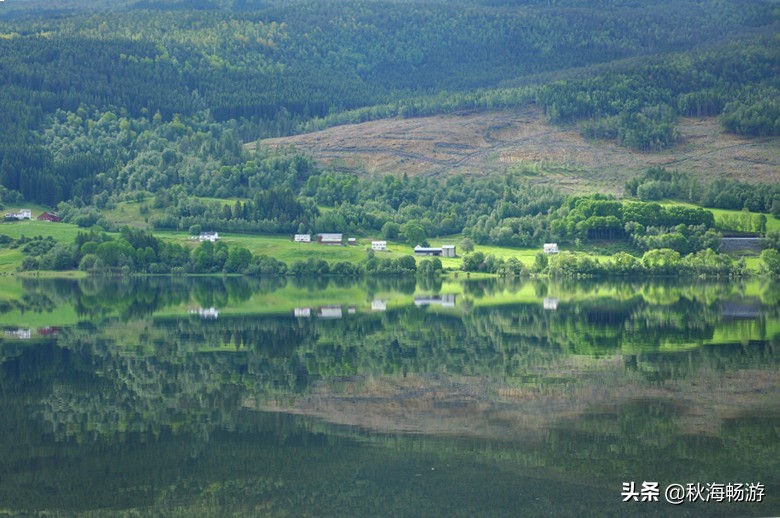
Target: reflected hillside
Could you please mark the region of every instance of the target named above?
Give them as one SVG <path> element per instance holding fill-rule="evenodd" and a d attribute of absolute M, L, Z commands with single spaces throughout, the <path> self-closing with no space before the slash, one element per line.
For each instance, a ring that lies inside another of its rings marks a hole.
<path fill-rule="evenodd" d="M 418 432 L 435 431 L 499 436 L 537 429 L 593 403 L 610 404 L 674 390 L 692 390 L 691 397 L 709 399 L 719 388 L 704 389 L 702 378 L 732 371 L 730 379 L 760 393 L 751 403 L 761 404 L 763 384 L 775 384 L 780 323 L 773 287 L 723 285 L 617 284 L 479 281 L 437 286 L 442 291 L 423 294 L 419 286 L 402 281 L 308 285 L 282 280 L 250 282 L 235 278 L 143 279 L 64 281 L 23 281 L 21 297 L 3 302 L 3 319 L 32 316 L 42 324 L 48 315 L 56 319 L 72 306 L 75 322 L 54 327 L 5 327 L 1 349 L 6 384 L 27 386 L 31 375 L 42 384 L 38 415 L 62 438 L 83 433 L 151 432 L 188 423 L 225 425 L 240 408 L 272 409 L 317 415 L 337 422 Z M 717 416 L 740 391 L 726 391 L 704 421 L 685 425 L 702 430 L 717 428 Z M 498 410 L 513 427 L 464 424 L 461 419 Z M 61 425 L 66 417 L 83 424 L 80 430 Z M 66 382 L 78 372 L 84 377 L 78 385 Z"/>
<path fill-rule="evenodd" d="M 335 444 L 334 454 L 364 443 L 389 456 L 412 453 L 460 462 L 510 462 L 521 478 L 527 469 L 545 469 L 543 478 L 560 481 L 586 478 L 603 490 L 618 476 L 675 479 L 680 466 L 656 461 L 672 453 L 696 460 L 688 468 L 700 479 L 739 477 L 771 483 L 776 480 L 780 413 L 780 320 L 776 287 L 752 285 L 510 282 L 488 281 L 419 285 L 406 280 L 364 283 L 322 281 L 312 284 L 284 279 L 252 282 L 234 278 L 172 279 L 71 280 L 12 280 L 0 306 L 0 318 L 6 331 L 0 340 L 0 473 L 21 473 L 0 478 L 0 500 L 20 510 L 24 502 L 49 500 L 79 510 L 84 498 L 74 487 L 68 490 L 73 500 L 55 500 L 24 484 L 25 477 L 34 473 L 60 489 L 66 480 L 87 480 L 104 501 L 153 507 L 164 486 L 192 513 L 189 496 L 203 493 L 180 481 L 184 471 L 165 467 L 195 462 L 197 484 L 209 484 L 204 462 L 216 473 L 225 471 L 214 456 L 232 440 L 243 444 L 242 455 L 262 465 L 283 463 L 275 448 L 252 449 L 244 441 L 251 437 L 259 444 Z M 285 499 L 273 480 L 251 477 L 235 481 L 243 491 L 266 491 Z M 58 461 L 42 474 L 33 466 L 50 461 L 48 450 L 56 443 Z M 92 475 L 108 468 L 115 476 L 97 481 Z M 145 469 L 154 464 L 154 481 L 147 481 Z M 15 332 L 30 329 L 30 337 Z"/>

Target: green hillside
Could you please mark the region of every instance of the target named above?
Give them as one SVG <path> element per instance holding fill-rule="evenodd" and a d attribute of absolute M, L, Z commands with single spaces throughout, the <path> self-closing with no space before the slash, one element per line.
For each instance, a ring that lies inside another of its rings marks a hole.
<path fill-rule="evenodd" d="M 662 148 L 675 140 L 674 119 L 679 114 L 723 114 L 727 130 L 752 135 L 777 134 L 777 12 L 772 2 L 722 2 L 705 5 L 684 0 L 668 0 L 650 5 L 615 0 L 585 3 L 577 0 L 550 2 L 525 1 L 393 2 L 343 0 L 326 2 L 124 2 L 107 9 L 99 2 L 69 2 L 64 10 L 53 11 L 36 2 L 0 13 L 0 79 L 6 137 L 0 145 L 0 183 L 32 200 L 50 204 L 76 197 L 88 202 L 93 195 L 151 189 L 182 183 L 182 176 L 206 174 L 244 161 L 239 142 L 284 135 L 329 122 L 425 113 L 538 101 L 553 121 L 593 120 L 585 130 L 593 136 L 615 138 L 626 146 L 647 149 Z M 541 77 L 567 79 L 533 88 L 497 88 Z M 214 187 L 203 186 L 197 194 L 227 196 Z"/>
<path fill-rule="evenodd" d="M 622 0 L 559 0 L 304 1 L 101 2 L 72 0 L 54 8 L 43 2 L 19 3 L 0 11 L 0 128 L 0 204 L 6 209 L 32 203 L 42 209 L 55 207 L 66 221 L 86 230 L 96 225 L 111 232 L 124 226 L 185 234 L 211 229 L 226 233 L 285 236 L 295 233 L 342 232 L 365 238 L 380 237 L 412 246 L 453 234 L 470 238 L 479 245 L 535 249 L 548 240 L 576 247 L 591 239 L 630 239 L 637 232 L 661 237 L 636 241 L 640 246 L 702 235 L 713 227 L 671 231 L 671 226 L 696 224 L 667 217 L 627 229 L 615 225 L 631 223 L 620 214 L 583 216 L 581 222 L 566 215 L 581 201 L 560 191 L 554 179 L 540 186 L 522 166 L 466 177 L 457 173 L 458 160 L 437 158 L 456 149 L 441 145 L 429 159 L 440 166 L 436 174 L 408 175 L 404 161 L 419 158 L 405 144 L 393 169 L 381 177 L 336 171 L 291 146 L 266 147 L 260 139 L 374 119 L 492 110 L 519 111 L 533 104 L 545 118 L 590 140 L 646 154 L 686 144 L 678 124 L 679 117 L 719 117 L 722 129 L 745 140 L 760 139 L 770 151 L 780 131 L 780 40 L 777 36 L 780 14 L 774 2 L 758 0 L 709 3 L 675 0 L 647 4 Z M 740 175 L 742 182 L 664 171 L 629 182 L 625 192 L 645 201 L 668 198 L 714 208 L 780 215 L 780 182 L 764 168 L 760 178 Z M 602 191 L 598 170 L 591 170 L 575 192 Z M 695 251 L 713 240 L 677 246 L 681 254 Z M 1 254 L 5 266 L 20 259 L 14 248 Z M 488 141 L 504 127 L 496 121 L 483 134 Z M 603 170 L 616 179 L 615 166 L 608 163 Z M 373 141 L 396 139 L 386 132 Z"/>

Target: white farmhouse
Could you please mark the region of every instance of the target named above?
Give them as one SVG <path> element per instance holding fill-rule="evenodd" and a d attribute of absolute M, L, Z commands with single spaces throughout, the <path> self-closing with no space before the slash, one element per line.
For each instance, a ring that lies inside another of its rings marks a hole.
<path fill-rule="evenodd" d="M 11 218 L 19 220 L 28 219 L 32 219 L 32 211 L 29 209 L 22 209 L 18 212 L 5 213 L 5 218 Z"/>
<path fill-rule="evenodd" d="M 555 254 L 559 253 L 559 251 L 557 243 L 545 243 L 543 247 L 543 250 L 545 254 Z"/>
<path fill-rule="evenodd" d="M 220 239 L 219 238 L 218 232 L 202 232 L 199 237 L 199 241 L 201 242 L 208 241 L 215 242 Z"/>
<path fill-rule="evenodd" d="M 385 241 L 372 241 L 371 245 L 371 249 L 374 251 L 386 251 L 387 249 L 387 242 Z"/>

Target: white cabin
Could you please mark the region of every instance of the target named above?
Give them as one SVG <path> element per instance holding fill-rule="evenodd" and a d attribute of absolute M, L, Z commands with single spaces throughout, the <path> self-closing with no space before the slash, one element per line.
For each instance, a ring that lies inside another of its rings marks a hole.
<path fill-rule="evenodd" d="M 372 241 L 371 245 L 371 249 L 374 251 L 386 251 L 387 249 L 387 242 L 385 241 Z"/>
<path fill-rule="evenodd" d="M 545 243 L 543 247 L 543 250 L 545 254 L 555 254 L 559 253 L 559 251 L 557 243 Z"/>
<path fill-rule="evenodd" d="M 300 318 L 307 318 L 311 316 L 311 308 L 307 307 L 298 307 L 294 308 L 294 316 Z"/>
<path fill-rule="evenodd" d="M 199 237 L 199 242 L 207 241 L 215 242 L 220 239 L 219 238 L 218 232 L 202 232 Z"/>
<path fill-rule="evenodd" d="M 5 218 L 14 218 L 19 220 L 28 219 L 32 219 L 32 211 L 29 209 L 21 209 L 19 212 L 5 213 Z"/>

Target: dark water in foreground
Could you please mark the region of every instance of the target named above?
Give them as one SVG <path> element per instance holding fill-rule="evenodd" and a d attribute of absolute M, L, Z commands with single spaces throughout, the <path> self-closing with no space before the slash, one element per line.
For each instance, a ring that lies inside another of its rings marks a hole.
<path fill-rule="evenodd" d="M 780 286 L 757 284 L 496 282 L 441 283 L 400 280 L 353 282 L 200 278 L 60 281 L 0 279 L 0 515 L 167 516 L 765 516 L 780 515 Z"/>

